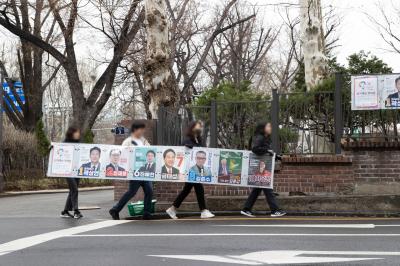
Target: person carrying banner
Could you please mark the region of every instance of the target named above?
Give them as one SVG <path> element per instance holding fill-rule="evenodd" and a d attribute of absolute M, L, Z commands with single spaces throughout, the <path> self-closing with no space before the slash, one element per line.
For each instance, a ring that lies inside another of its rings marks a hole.
<path fill-rule="evenodd" d="M 204 186 L 200 183 L 192 183 L 186 182 L 182 190 L 173 203 L 171 207 L 166 210 L 166 213 L 173 219 L 177 219 L 177 210 L 186 197 L 190 194 L 193 187 L 196 194 L 198 204 L 201 211 L 201 218 L 213 218 L 215 215 L 210 212 L 206 207 L 204 192 Z M 201 136 L 203 130 L 203 126 L 201 121 L 195 121 L 190 123 L 187 129 L 186 137 L 182 144 L 183 145 L 190 149 L 194 147 L 204 147 Z"/>
<path fill-rule="evenodd" d="M 80 179 L 78 178 L 66 178 L 67 183 L 69 188 L 69 191 L 65 206 L 63 211 L 62 211 L 60 216 L 63 218 L 72 218 L 79 219 L 83 217 L 79 210 L 78 203 L 78 188 Z M 69 127 L 66 133 L 64 141 L 66 143 L 79 143 L 80 141 L 81 135 L 80 130 L 74 127 Z M 73 215 L 68 211 L 74 211 L 74 215 Z"/>
<path fill-rule="evenodd" d="M 273 151 L 271 149 L 271 140 L 272 128 L 270 123 L 261 123 L 257 125 L 254 135 L 250 141 L 250 145 L 252 152 L 259 156 L 267 154 L 273 154 Z M 286 213 L 280 209 L 276 201 L 275 196 L 272 189 L 262 188 L 253 188 L 245 204 L 241 214 L 249 217 L 255 217 L 251 210 L 259 195 L 263 191 L 265 195 L 268 204 L 270 208 L 272 217 L 278 217 L 286 215 Z"/>
<path fill-rule="evenodd" d="M 142 187 L 144 194 L 144 208 L 143 219 L 148 220 L 152 218 L 151 211 L 151 207 L 153 194 L 152 181 L 129 180 L 129 186 L 128 191 L 123 195 L 116 205 L 113 206 L 109 211 L 109 213 L 114 220 L 120 220 L 119 214 L 128 201 L 135 196 L 139 188 Z M 148 146 L 151 144 L 144 138 L 145 128 L 146 130 L 145 124 L 141 122 L 135 121 L 131 127 L 131 136 L 124 140 L 122 144 L 124 146 Z M 147 164 L 149 168 L 153 169 L 156 165 L 152 165 L 151 166 L 152 162 L 148 162 Z M 154 151 L 151 155 L 149 153 L 147 157 L 153 156 L 154 159 Z"/>

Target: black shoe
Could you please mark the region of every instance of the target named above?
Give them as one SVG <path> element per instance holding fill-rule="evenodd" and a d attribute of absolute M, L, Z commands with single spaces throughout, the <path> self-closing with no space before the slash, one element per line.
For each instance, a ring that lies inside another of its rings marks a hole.
<path fill-rule="evenodd" d="M 75 219 L 79 219 L 83 217 L 83 216 L 79 211 L 75 211 L 74 214 L 73 218 Z"/>
<path fill-rule="evenodd" d="M 149 214 L 144 215 L 142 216 L 142 220 L 152 220 L 153 218 L 153 216 Z"/>
<path fill-rule="evenodd" d="M 241 214 L 247 216 L 248 217 L 252 217 L 252 218 L 256 217 L 251 211 L 247 210 L 243 210 L 242 209 Z"/>
<path fill-rule="evenodd" d="M 280 217 L 286 215 L 286 212 L 282 211 L 283 210 L 279 210 L 277 211 L 271 212 L 271 217 Z"/>
<path fill-rule="evenodd" d="M 68 212 L 70 211 L 65 210 L 61 212 L 60 217 L 65 218 L 73 218 L 74 216 L 73 215 Z"/>
<path fill-rule="evenodd" d="M 109 213 L 113 219 L 114 220 L 120 220 L 119 213 L 118 211 L 114 209 L 110 209 L 109 212 Z"/>

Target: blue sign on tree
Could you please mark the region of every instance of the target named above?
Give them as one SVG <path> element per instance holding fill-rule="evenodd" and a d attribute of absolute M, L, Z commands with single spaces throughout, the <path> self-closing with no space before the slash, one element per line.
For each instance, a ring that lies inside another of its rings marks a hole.
<path fill-rule="evenodd" d="M 22 112 L 22 108 L 21 107 L 18 103 L 7 82 L 4 82 L 3 85 L 4 94 L 7 94 L 13 102 L 19 112 Z M 14 87 L 22 103 L 25 104 L 25 98 L 23 90 L 23 87 L 21 82 L 18 81 L 14 83 Z M 10 110 L 14 110 L 11 107 L 11 105 L 7 98 L 4 96 L 3 95 L 4 102 L 9 108 L 10 106 Z"/>

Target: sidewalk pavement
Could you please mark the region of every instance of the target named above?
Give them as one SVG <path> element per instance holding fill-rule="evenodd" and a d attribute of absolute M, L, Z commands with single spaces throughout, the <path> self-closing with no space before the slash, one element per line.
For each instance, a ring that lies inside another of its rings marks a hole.
<path fill-rule="evenodd" d="M 10 191 L 2 193 L 0 193 L 0 198 L 3 197 L 17 196 L 24 195 L 44 194 L 63 193 L 65 193 L 69 191 L 68 189 L 47 189 L 49 190 L 45 190 L 25 191 Z M 115 186 L 101 186 L 99 187 L 89 187 L 79 188 L 79 192 L 92 191 L 112 190 L 113 190 Z"/>

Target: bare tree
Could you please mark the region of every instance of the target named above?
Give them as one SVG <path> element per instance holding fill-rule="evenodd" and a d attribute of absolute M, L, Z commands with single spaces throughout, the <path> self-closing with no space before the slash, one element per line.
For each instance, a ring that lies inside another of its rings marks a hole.
<path fill-rule="evenodd" d="M 8 6 L 2 12 L 0 18 L 0 25 L 25 41 L 34 45 L 38 48 L 45 51 L 55 58 L 65 71 L 72 100 L 73 110 L 73 124 L 79 127 L 84 131 L 89 130 L 93 125 L 96 118 L 110 97 L 117 69 L 130 45 L 143 23 L 144 19 L 144 10 L 139 4 L 140 1 L 116 1 L 112 3 L 103 0 L 89 1 L 94 10 L 98 11 L 98 16 L 100 20 L 99 26 L 80 16 L 79 11 L 85 9 L 79 7 L 78 0 L 67 1 L 61 0 L 48 0 L 47 3 L 50 11 L 48 15 L 52 17 L 56 22 L 58 28 L 62 34 L 63 46 L 64 52 L 59 50 L 58 46 L 53 45 L 48 41 L 39 38 L 19 25 L 16 19 L 20 18 L 20 14 Z M 90 94 L 86 97 L 84 87 L 79 73 L 75 46 L 74 33 L 77 27 L 77 20 L 79 16 L 86 24 L 102 33 L 112 44 L 113 52 L 112 56 L 105 68 L 93 86 L 90 90 Z M 14 17 L 14 20 L 9 16 L 11 13 Z"/>
<path fill-rule="evenodd" d="M 15 57 L 18 60 L 13 60 L 12 64 L 16 65 L 19 69 L 19 73 L 18 77 L 11 77 L 4 61 L 4 59 L 0 59 L 0 69 L 8 84 L 11 92 L 17 104 L 10 99 L 9 95 L 4 95 L 8 103 L 4 108 L 8 117 L 15 127 L 27 131 L 34 131 L 37 121 L 41 119 L 42 113 L 42 99 L 44 91 L 56 75 L 60 68 L 60 64 L 50 65 L 44 59 L 45 51 L 35 46 L 30 42 L 20 36 L 20 44 L 16 47 Z M 1 16 L 8 24 L 13 19 L 13 26 L 43 42 L 54 44 L 58 37 L 54 34 L 55 20 L 49 16 L 49 9 L 42 0 L 31 2 L 25 0 L 19 1 L 11 0 L 2 2 Z M 22 100 L 15 87 L 13 78 L 21 80 L 25 99 L 25 104 Z M 47 80 L 43 80 L 43 71 L 46 66 L 52 73 L 48 76 Z M 18 110 L 17 105 L 19 106 L 21 111 Z"/>
<path fill-rule="evenodd" d="M 391 1 L 390 8 L 384 8 L 380 1 L 377 4 L 377 8 L 379 12 L 380 16 L 372 16 L 366 12 L 366 15 L 373 24 L 375 25 L 378 32 L 384 41 L 387 45 L 390 52 L 400 53 L 400 32 L 399 28 L 400 24 L 400 3 Z"/>
<path fill-rule="evenodd" d="M 323 20 L 321 0 L 300 0 L 300 22 L 302 46 L 304 57 L 305 76 L 306 84 L 308 90 L 319 84 L 326 76 L 328 71 L 327 62 L 323 24 Z"/>

